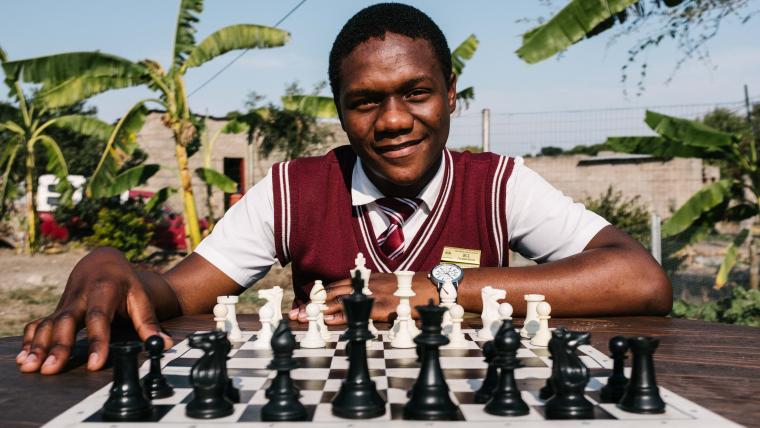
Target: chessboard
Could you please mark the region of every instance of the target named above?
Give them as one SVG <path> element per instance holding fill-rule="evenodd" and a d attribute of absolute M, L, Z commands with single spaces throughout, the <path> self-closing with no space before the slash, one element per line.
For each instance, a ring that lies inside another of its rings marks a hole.
<path fill-rule="evenodd" d="M 441 349 L 440 361 L 453 400 L 459 408 L 459 421 L 431 422 L 402 420 L 402 408 L 408 400 L 407 393 L 415 381 L 419 368 L 415 349 L 392 349 L 387 331 L 382 331 L 368 350 L 369 372 L 387 406 L 385 415 L 370 420 L 351 420 L 334 417 L 331 412 L 331 401 L 347 374 L 346 342 L 337 340 L 340 332 L 334 331 L 325 348 L 314 349 L 296 348 L 294 356 L 300 367 L 290 372 L 295 384 L 300 389 L 302 402 L 308 410 L 310 427 L 354 427 L 357 423 L 379 426 L 387 423 L 390 428 L 405 426 L 456 426 L 464 422 L 475 422 L 477 426 L 527 426 L 531 427 L 572 426 L 605 426 L 628 427 L 651 425 L 671 427 L 734 427 L 738 425 L 660 386 L 660 393 L 666 404 L 666 413 L 652 415 L 628 413 L 617 408 L 615 404 L 600 403 L 599 392 L 612 368 L 612 359 L 589 344 L 578 347 L 580 357 L 591 373 L 591 379 L 586 389 L 586 395 L 595 405 L 594 420 L 546 420 L 542 400 L 538 398 L 538 392 L 550 375 L 552 363 L 547 349 L 534 347 L 525 339 L 517 353 L 523 367 L 516 370 L 516 378 L 524 399 L 531 409 L 528 415 L 516 417 L 493 416 L 483 412 L 484 405 L 474 403 L 474 393 L 480 386 L 487 369 L 480 347 L 486 342 L 477 340 L 476 330 L 464 329 L 469 349 Z M 304 422 L 261 422 L 261 409 L 266 402 L 265 391 L 276 373 L 265 368 L 271 360 L 271 351 L 251 349 L 256 333 L 243 331 L 243 342 L 234 343 L 228 362 L 228 374 L 240 391 L 241 399 L 231 416 L 211 420 L 193 419 L 185 416 L 185 405 L 191 400 L 192 390 L 188 377 L 191 368 L 202 354 L 200 350 L 190 348 L 187 339 L 166 351 L 162 360 L 163 372 L 174 389 L 174 396 L 153 400 L 154 412 L 151 421 L 135 423 L 103 422 L 100 409 L 107 398 L 111 384 L 107 385 L 49 422 L 45 427 L 116 428 L 153 425 L 165 427 L 229 426 L 258 427 L 288 426 Z M 148 361 L 140 369 L 140 377 L 148 373 Z M 294 332 L 298 342 L 305 332 Z"/>

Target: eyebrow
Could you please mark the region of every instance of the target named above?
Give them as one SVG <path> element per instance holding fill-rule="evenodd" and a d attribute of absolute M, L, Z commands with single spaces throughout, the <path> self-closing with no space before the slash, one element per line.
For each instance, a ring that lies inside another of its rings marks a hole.
<path fill-rule="evenodd" d="M 354 90 L 346 91 L 345 98 L 364 97 L 371 97 L 384 94 L 383 92 L 374 90 L 366 89 L 358 89 Z M 429 77 L 425 76 L 420 76 L 407 80 L 401 84 L 400 88 L 402 92 L 406 92 L 425 80 L 429 80 Z"/>

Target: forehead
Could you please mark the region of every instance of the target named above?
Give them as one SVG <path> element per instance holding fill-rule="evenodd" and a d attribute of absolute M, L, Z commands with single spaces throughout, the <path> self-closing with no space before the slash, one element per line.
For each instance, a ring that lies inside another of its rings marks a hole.
<path fill-rule="evenodd" d="M 390 87 L 411 79 L 426 78 L 443 81 L 443 72 L 430 44 L 426 39 L 414 39 L 394 33 L 386 33 L 384 39 L 372 38 L 360 44 L 347 56 L 341 62 L 340 68 L 341 94 L 348 90 L 370 88 L 380 88 Z"/>

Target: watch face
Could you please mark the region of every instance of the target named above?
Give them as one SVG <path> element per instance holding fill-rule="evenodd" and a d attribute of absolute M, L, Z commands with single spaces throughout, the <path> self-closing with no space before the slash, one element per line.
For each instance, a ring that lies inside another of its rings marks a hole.
<path fill-rule="evenodd" d="M 463 275 L 463 270 L 459 266 L 452 264 L 440 264 L 432 269 L 431 275 L 433 279 L 442 284 L 446 279 L 450 279 L 454 284 L 458 283 L 461 279 Z"/>

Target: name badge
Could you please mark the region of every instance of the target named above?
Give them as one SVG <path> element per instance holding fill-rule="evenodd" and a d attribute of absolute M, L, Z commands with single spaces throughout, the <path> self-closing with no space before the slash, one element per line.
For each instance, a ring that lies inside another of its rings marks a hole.
<path fill-rule="evenodd" d="M 480 267 L 481 250 L 470 249 L 446 246 L 443 250 L 443 253 L 441 257 L 441 262 L 446 262 L 455 264 L 463 268 L 475 268 Z"/>

